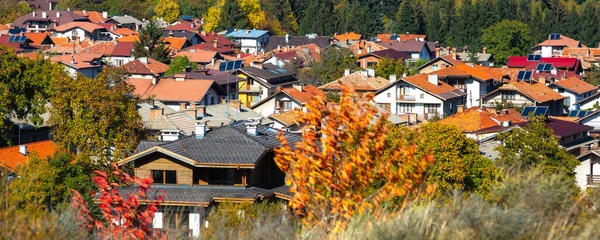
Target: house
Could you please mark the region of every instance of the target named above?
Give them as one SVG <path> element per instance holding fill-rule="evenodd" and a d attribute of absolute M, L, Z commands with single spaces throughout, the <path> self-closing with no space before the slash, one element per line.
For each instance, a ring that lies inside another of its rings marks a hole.
<path fill-rule="evenodd" d="M 116 42 L 116 44 L 113 50 L 109 55 L 104 57 L 105 62 L 110 64 L 114 66 L 122 66 L 131 62 L 135 59 L 133 55 L 134 45 L 134 43 L 128 42 Z M 161 70 L 157 70 L 158 74 L 162 72 L 162 68 Z"/>
<path fill-rule="evenodd" d="M 345 32 L 347 33 L 339 34 L 335 33 L 333 37 L 334 43 L 339 46 L 342 47 L 348 47 L 352 45 L 356 42 L 362 39 L 362 35 L 357 33 L 351 32 Z"/>
<path fill-rule="evenodd" d="M 374 100 L 380 108 L 389 110 L 392 114 L 401 115 L 410 115 L 414 114 L 418 117 L 428 119 L 435 117 L 440 117 L 449 116 L 457 112 L 459 106 L 463 105 L 465 101 L 466 93 L 440 80 L 436 74 L 421 74 L 417 75 L 404 77 L 397 81 L 393 81 L 376 92 Z"/>
<path fill-rule="evenodd" d="M 165 37 L 164 40 L 166 46 L 170 49 L 172 53 L 176 53 L 178 51 L 182 50 L 182 49 L 190 46 L 190 44 L 187 38 L 169 37 Z"/>
<path fill-rule="evenodd" d="M 545 85 L 545 83 L 540 83 L 531 79 L 527 80 L 519 79 L 515 79 L 510 82 L 501 86 L 482 97 L 483 104 L 494 104 L 503 103 L 501 104 L 510 103 L 519 106 L 546 106 L 550 108 L 549 113 L 551 115 L 562 115 L 564 110 L 563 107 L 563 101 L 565 97 Z"/>
<path fill-rule="evenodd" d="M 122 65 L 122 67 L 127 75 L 128 74 L 130 78 L 142 78 L 150 80 L 154 82 L 158 80 L 158 78 L 162 77 L 167 70 L 169 66 L 165 64 L 150 58 L 145 57 L 141 57 Z"/>
<path fill-rule="evenodd" d="M 377 51 L 386 50 L 387 48 L 374 42 L 370 41 L 363 40 L 359 40 L 351 45 L 349 47 L 355 57 L 365 53 L 373 52 Z"/>
<path fill-rule="evenodd" d="M 554 136 L 559 140 L 559 144 L 563 147 L 570 153 L 576 156 L 578 156 L 590 146 L 595 140 L 589 136 L 589 131 L 595 129 L 591 126 L 578 123 L 566 121 L 552 117 L 546 118 L 545 126 L 553 131 Z M 522 127 L 528 123 L 519 123 Z"/>
<path fill-rule="evenodd" d="M 464 103 L 466 108 L 470 108 L 474 106 L 480 106 L 480 102 L 483 96 L 500 86 L 501 83 L 506 82 L 510 79 L 509 75 L 498 69 L 486 67 L 471 63 L 461 63 L 456 65 L 444 68 L 440 70 L 429 73 L 430 74 L 436 74 L 440 80 L 452 86 L 466 94 L 466 102 Z"/>
<path fill-rule="evenodd" d="M 238 99 L 246 106 L 250 107 L 266 98 L 276 92 L 277 87 L 283 87 L 290 86 L 298 82 L 296 78 L 296 73 L 271 64 L 263 64 L 261 66 L 241 68 L 238 72 L 238 76 L 245 80 L 238 83 Z"/>
<path fill-rule="evenodd" d="M 598 87 L 592 85 L 572 75 L 571 77 L 553 82 L 548 86 L 560 94 L 565 97 L 564 102 L 564 106 L 569 110 L 579 110 L 579 105 L 576 104 L 593 95 L 598 92 Z"/>
<path fill-rule="evenodd" d="M 143 100 L 154 99 L 162 102 L 168 107 L 176 111 L 188 109 L 190 106 L 207 105 L 211 105 L 220 103 L 221 97 L 226 95 L 222 88 L 213 80 L 186 80 L 183 78 L 178 78 L 176 74 L 176 79 L 164 79 L 152 80 L 145 78 L 129 78 L 127 81 L 135 87 L 133 94 Z"/>
<path fill-rule="evenodd" d="M 233 53 L 233 48 L 235 44 L 231 41 L 225 37 L 221 35 L 219 35 L 213 32 L 207 32 L 203 31 L 198 34 L 201 40 L 199 42 L 204 43 L 208 46 L 212 46 L 216 49 L 231 49 L 231 53 Z M 216 52 L 223 53 L 225 52 L 218 51 Z"/>
<path fill-rule="evenodd" d="M 507 66 L 510 68 L 520 68 L 535 67 L 541 63 L 551 64 L 553 68 L 557 69 L 558 73 L 563 76 L 563 72 L 579 74 L 582 70 L 582 68 L 580 60 L 576 58 L 556 57 L 552 57 L 546 58 L 539 55 L 529 55 L 527 56 L 512 56 L 508 57 L 507 62 Z"/>
<path fill-rule="evenodd" d="M 600 138 L 600 111 L 598 110 L 588 111 L 582 110 L 580 111 L 574 111 L 578 113 L 577 114 L 576 120 L 574 120 L 575 123 L 582 124 L 593 127 L 594 128 L 588 132 L 590 136 L 595 138 L 596 139 Z M 572 116 L 572 113 L 568 114 Z M 581 112 L 585 112 L 586 113 L 581 113 Z"/>
<path fill-rule="evenodd" d="M 445 55 L 439 56 L 416 69 L 419 70 L 420 75 L 421 74 L 427 74 L 445 68 L 459 64 L 463 63 L 463 61 L 456 59 L 459 57 L 455 54 L 447 54 L 449 55 Z M 440 49 L 436 49 L 437 52 Z"/>
<path fill-rule="evenodd" d="M 416 40 L 421 41 L 425 41 L 427 40 L 427 36 L 423 34 L 413 34 L 406 32 L 408 33 L 402 34 L 391 34 L 389 33 L 377 34 L 376 38 L 376 42 L 389 43 L 387 42 L 401 41 L 399 42 L 405 41 Z"/>
<path fill-rule="evenodd" d="M 495 135 L 500 132 L 505 131 L 515 126 L 519 123 L 527 122 L 527 118 L 523 117 L 520 113 L 513 109 L 500 109 L 485 107 L 472 107 L 458 112 L 439 121 L 437 123 L 456 126 L 460 128 L 463 133 L 468 137 L 477 141 L 479 141 Z"/>
<path fill-rule="evenodd" d="M 229 93 L 230 99 L 237 99 L 238 83 L 241 82 L 246 81 L 246 79 L 237 76 L 228 72 L 224 72 L 204 67 L 193 71 L 189 68 L 185 69 L 185 71 L 168 76 L 162 77 L 165 79 L 171 79 L 182 78 L 186 80 L 212 80 L 216 82 L 224 91 Z"/>
<path fill-rule="evenodd" d="M 319 87 L 322 91 L 327 92 L 341 92 L 341 84 L 351 87 L 357 92 L 370 93 L 374 93 L 380 90 L 385 87 L 392 82 L 396 81 L 396 75 L 391 75 L 389 80 L 375 75 L 375 71 L 372 69 L 357 71 L 351 74 L 349 69 L 346 69 L 343 77 Z"/>
<path fill-rule="evenodd" d="M 279 89 L 275 93 L 255 104 L 250 108 L 265 117 L 284 112 L 291 111 L 295 109 L 305 109 L 305 106 L 315 97 L 325 97 L 325 93 L 313 85 L 308 85 L 296 84 L 291 87 L 283 87 Z"/>
<path fill-rule="evenodd" d="M 55 10 L 57 5 L 58 5 L 59 0 L 26 0 L 26 1 L 29 5 L 31 9 L 36 10 L 44 10 L 46 11 L 51 10 Z"/>
<path fill-rule="evenodd" d="M 105 23 L 108 17 L 108 14 L 105 10 L 104 12 L 90 11 L 82 10 L 84 11 L 74 11 L 72 12 L 78 15 L 83 16 L 88 18 L 90 22 L 95 23 Z"/>
<path fill-rule="evenodd" d="M 401 60 L 403 61 L 412 57 L 405 53 L 399 52 L 393 49 L 389 49 L 371 52 L 370 49 L 368 51 L 362 54 L 357 56 L 357 66 L 365 69 L 368 68 L 374 68 L 378 64 L 380 60 L 384 58 L 388 58 L 396 61 Z"/>
<path fill-rule="evenodd" d="M 47 30 L 50 30 L 60 25 L 67 24 L 73 22 L 89 22 L 88 17 L 80 16 L 70 11 L 40 10 L 36 10 L 32 12 L 22 16 L 16 19 L 12 22 L 12 27 L 18 27 L 25 28 L 29 32 L 43 32 Z"/>
<path fill-rule="evenodd" d="M 190 62 L 196 63 L 198 67 L 202 67 L 212 63 L 214 63 L 216 57 L 218 57 L 216 52 L 210 51 L 201 50 L 193 49 L 188 49 L 190 50 L 186 50 L 177 52 L 174 57 L 176 57 L 183 56 L 188 58 Z"/>
<path fill-rule="evenodd" d="M 62 64 L 69 75 L 74 78 L 79 74 L 83 75 L 90 78 L 94 78 L 103 70 L 103 65 L 101 61 L 102 57 L 102 54 L 86 53 L 76 53 L 78 54 L 66 55 L 59 55 L 51 57 L 49 61 Z"/>
<path fill-rule="evenodd" d="M 143 24 L 144 23 L 134 17 L 127 15 L 123 15 L 125 16 L 113 16 L 107 19 L 105 23 L 111 23 L 116 24 L 117 27 L 122 27 L 127 28 L 131 30 L 139 32 L 140 31 Z"/>
<path fill-rule="evenodd" d="M 597 92 L 580 101 L 575 102 L 574 104 L 581 110 L 587 110 L 598 109 L 600 106 L 600 92 Z"/>
<path fill-rule="evenodd" d="M 55 44 L 54 43 L 50 37 L 50 33 L 44 32 L 46 33 L 27 33 L 23 34 L 27 37 L 27 39 L 31 40 L 31 45 L 38 46 L 43 47 L 41 46 L 48 47 L 49 47 Z"/>
<path fill-rule="evenodd" d="M 289 36 L 289 33 L 284 36 L 271 36 L 265 48 L 265 52 L 270 52 L 275 50 L 279 50 L 282 48 L 293 49 L 297 47 L 305 45 L 314 44 L 320 48 L 323 49 L 330 45 L 330 36 L 319 36 L 316 34 L 308 34 L 305 36 Z"/>
<path fill-rule="evenodd" d="M 31 46 L 32 40 L 28 39 L 27 36 L 17 35 L 7 35 L 3 36 L 0 36 L 0 45 L 5 46 L 11 48 L 16 52 L 14 53 L 25 53 L 35 51 L 39 49 L 35 46 Z"/>
<path fill-rule="evenodd" d="M 97 43 L 88 39 L 81 41 L 72 41 L 68 38 L 50 37 L 56 45 L 54 47 L 43 51 L 44 55 L 53 55 L 60 54 L 58 55 L 67 54 L 72 54 L 76 53 L 93 45 Z"/>
<path fill-rule="evenodd" d="M 122 166 L 131 166 L 134 170 L 134 177 L 153 177 L 154 183 L 148 196 L 164 195 L 164 200 L 154 217 L 152 228 L 158 229 L 166 227 L 169 218 L 177 214 L 182 222 L 188 226 L 193 237 L 199 237 L 202 226 L 208 225 L 208 208 L 223 202 L 254 202 L 273 197 L 278 197 L 282 194 L 292 198 L 285 183 L 285 175 L 274 162 L 274 151 L 281 143 L 277 140 L 278 132 L 260 124 L 260 120 L 241 122 L 207 131 L 205 123 L 196 123 L 195 135 L 170 142 L 141 141 L 133 155 L 118 162 Z M 302 140 L 299 134 L 283 133 L 291 145 Z M 136 190 L 135 186 L 118 189 L 123 195 Z"/>
<path fill-rule="evenodd" d="M 28 161 L 30 157 L 34 155 L 41 159 L 53 156 L 56 152 L 58 147 L 57 144 L 50 140 L 45 140 L 43 141 L 33 142 L 31 143 L 8 147 L 0 148 L 0 173 L 3 173 L 5 171 L 15 173 L 18 168 L 18 166 L 23 165 Z"/>
<path fill-rule="evenodd" d="M 424 41 L 411 40 L 411 41 L 394 42 L 384 43 L 378 44 L 389 49 L 393 49 L 411 56 L 411 58 L 406 60 L 410 62 L 414 62 L 421 59 L 428 61 L 434 57 L 431 49 L 428 43 Z"/>
<path fill-rule="evenodd" d="M 534 54 L 539 54 L 545 58 L 558 57 L 562 55 L 564 48 L 574 48 L 585 47 L 580 41 L 567 37 L 561 34 L 549 34 L 549 38 L 533 47 L 532 50 Z"/>
<path fill-rule="evenodd" d="M 190 32 L 197 33 L 198 31 L 199 26 L 194 22 L 192 22 L 181 20 L 180 22 L 167 27 L 163 29 L 163 33 L 165 31 L 169 31 L 178 32 L 176 31 L 183 32 Z"/>
<path fill-rule="evenodd" d="M 487 53 L 486 49 L 484 46 L 483 51 L 484 52 L 479 52 L 475 53 L 476 63 L 482 66 L 490 67 L 494 66 L 493 61 L 493 55 L 489 53 Z M 472 54 L 467 52 L 459 52 L 461 53 L 457 53 L 457 59 L 458 59 L 465 62 L 472 62 L 471 59 Z"/>
<path fill-rule="evenodd" d="M 12 143 L 17 144 L 26 144 L 41 141 L 48 140 L 52 138 L 51 134 L 52 130 L 51 125 L 49 122 L 50 114 L 47 110 L 40 115 L 42 122 L 37 124 L 33 122 L 29 115 L 23 119 L 15 117 L 11 117 L 8 122 L 6 126 L 10 127 L 4 132 L 4 136 L 8 138 Z M 44 107 L 48 109 L 52 106 L 48 102 Z M 10 125 L 13 125 L 11 130 Z"/>
<path fill-rule="evenodd" d="M 205 106 L 201 105 L 190 104 L 189 108 L 177 111 L 170 108 L 160 101 L 156 100 L 143 102 L 138 104 L 138 110 L 147 131 L 152 135 L 158 136 L 159 141 L 173 141 L 183 137 L 193 135 L 195 128 L 195 123 L 199 120 L 204 121 L 209 129 L 216 128 L 232 124 L 238 121 L 253 118 L 263 118 L 260 114 L 242 105 L 237 101 L 232 101 L 228 103 L 224 103 Z M 264 118 L 261 124 L 267 125 L 273 122 Z"/>
<path fill-rule="evenodd" d="M 102 26 L 96 24 L 88 22 L 70 22 L 70 23 L 58 25 L 53 30 L 52 36 L 57 37 L 61 37 L 68 38 L 74 41 L 84 41 L 85 39 L 89 39 L 94 41 L 101 40 L 101 32 L 107 30 Z"/>
<path fill-rule="evenodd" d="M 280 67 L 284 67 L 286 63 L 291 64 L 295 66 L 300 68 L 304 67 L 314 61 L 320 60 L 321 54 L 321 48 L 315 44 L 309 44 L 307 45 L 298 46 L 293 49 L 283 48 L 274 51 L 271 56 L 266 59 L 263 64 L 272 64 Z"/>
<path fill-rule="evenodd" d="M 577 157 L 580 162 L 580 164 L 574 169 L 575 175 L 576 184 L 584 191 L 590 188 L 597 188 L 600 183 L 600 154 L 597 149 L 585 152 Z"/>
<path fill-rule="evenodd" d="M 264 30 L 252 30 L 240 29 L 236 29 L 228 32 L 225 37 L 229 38 L 234 39 L 234 41 L 240 44 L 240 51 L 244 53 L 255 54 L 259 52 L 264 52 L 264 48 L 268 42 L 271 35 L 270 31 Z"/>
<path fill-rule="evenodd" d="M 191 46 L 198 44 L 202 42 L 202 38 L 196 33 L 195 32 L 175 31 L 163 31 L 162 35 L 161 36 L 166 39 L 167 38 L 176 38 L 178 39 L 185 38 L 187 41 L 186 45 L 183 48 Z"/>

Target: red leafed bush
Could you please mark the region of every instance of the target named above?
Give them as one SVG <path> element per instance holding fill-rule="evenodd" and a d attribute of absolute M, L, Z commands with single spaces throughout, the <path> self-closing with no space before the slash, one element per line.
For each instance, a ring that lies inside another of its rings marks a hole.
<path fill-rule="evenodd" d="M 96 171 L 93 181 L 99 190 L 95 197 L 102 215 L 101 219 L 95 219 L 89 210 L 87 203 L 79 192 L 75 191 L 71 206 L 78 211 L 77 217 L 81 227 L 93 234 L 97 235 L 100 239 L 166 239 L 165 235 L 159 232 L 152 232 L 151 226 L 154 214 L 159 206 L 164 200 L 162 196 L 157 196 L 155 200 L 148 200 L 148 194 L 153 181 L 151 178 L 144 178 L 132 177 L 128 174 L 120 170 L 116 164 L 112 164 L 113 169 L 112 174 L 119 182 L 111 182 L 106 172 Z M 134 193 L 123 196 L 119 193 L 118 188 L 122 186 L 127 186 L 133 184 L 137 185 L 137 189 Z M 140 200 L 146 200 L 144 204 L 140 204 Z"/>

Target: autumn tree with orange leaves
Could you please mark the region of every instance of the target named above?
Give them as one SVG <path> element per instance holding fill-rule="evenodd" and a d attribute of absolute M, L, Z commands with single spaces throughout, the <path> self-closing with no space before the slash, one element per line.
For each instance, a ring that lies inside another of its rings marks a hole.
<path fill-rule="evenodd" d="M 275 162 L 287 174 L 286 181 L 293 195 L 290 205 L 306 227 L 321 226 L 332 232 L 340 232 L 354 215 L 368 211 L 388 201 L 407 202 L 423 192 L 432 193 L 432 187 L 423 188 L 426 170 L 433 161 L 431 155 L 420 158 L 415 156 L 416 146 L 412 145 L 400 146 L 391 154 L 384 154 L 388 129 L 387 115 L 381 116 L 373 102 L 373 94 L 360 95 L 344 85 L 339 104 L 327 104 L 325 99 L 321 97 L 314 98 L 307 106 L 307 112 L 298 112 L 297 121 L 304 126 L 302 130 L 302 141 L 291 147 L 283 135 L 278 136 L 283 145 L 276 150 Z"/>

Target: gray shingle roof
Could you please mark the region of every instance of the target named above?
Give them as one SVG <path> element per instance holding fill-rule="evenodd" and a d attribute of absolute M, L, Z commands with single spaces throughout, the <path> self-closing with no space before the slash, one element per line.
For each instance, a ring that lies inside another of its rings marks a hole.
<path fill-rule="evenodd" d="M 295 75 L 296 73 L 280 67 L 276 66 L 272 64 L 263 64 L 263 68 L 250 67 L 242 68 L 241 71 L 247 74 L 257 76 L 261 78 L 266 79 L 269 81 L 273 79 L 277 79 L 284 78 L 290 81 L 296 81 Z M 277 84 L 275 83 L 268 82 L 272 84 Z"/>
<path fill-rule="evenodd" d="M 262 154 L 281 144 L 277 137 L 277 130 L 262 126 L 257 127 L 259 134 L 256 136 L 248 134 L 244 122 L 239 122 L 229 126 L 214 129 L 208 132 L 204 138 L 198 139 L 194 136 L 187 137 L 173 142 L 162 142 L 159 144 L 151 144 L 147 142 L 142 142 L 136 150 L 136 154 L 140 152 L 155 146 L 159 146 L 170 151 L 194 160 L 199 163 L 236 164 L 254 164 L 262 158 Z M 290 143 L 301 141 L 301 135 L 286 132 L 285 135 Z"/>
<path fill-rule="evenodd" d="M 127 24 L 132 23 L 137 25 L 141 25 L 144 23 L 139 20 L 138 19 L 128 15 L 123 15 L 125 16 L 114 16 L 109 19 L 111 19 L 121 24 Z M 107 20 L 107 22 L 109 21 L 111 20 Z"/>
<path fill-rule="evenodd" d="M 272 190 L 255 187 L 216 186 L 189 186 L 185 185 L 181 186 L 167 185 L 158 185 L 158 184 L 151 187 L 148 195 L 150 199 L 154 199 L 158 195 L 163 195 L 166 205 L 170 202 L 182 202 L 204 204 L 209 204 L 216 198 L 256 199 L 259 197 L 266 197 L 271 195 L 275 192 Z M 120 194 L 131 194 L 137 190 L 137 186 L 127 186 L 119 189 Z"/>

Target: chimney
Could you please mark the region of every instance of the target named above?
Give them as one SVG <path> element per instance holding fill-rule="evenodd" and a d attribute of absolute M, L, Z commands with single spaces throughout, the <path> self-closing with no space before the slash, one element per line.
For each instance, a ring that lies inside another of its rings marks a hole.
<path fill-rule="evenodd" d="M 180 110 L 185 110 L 186 108 L 187 103 L 183 102 L 185 103 L 180 103 Z"/>
<path fill-rule="evenodd" d="M 103 18 L 107 19 L 108 17 L 108 15 L 106 11 L 103 11 L 102 14 Z"/>
<path fill-rule="evenodd" d="M 456 48 L 453 48 L 452 51 L 452 59 L 456 60 L 457 58 Z"/>
<path fill-rule="evenodd" d="M 19 153 L 23 154 L 21 155 L 26 155 L 28 154 L 27 145 L 19 145 Z"/>
<path fill-rule="evenodd" d="M 301 92 L 303 91 L 303 87 L 301 83 L 297 84 L 295 84 L 292 86 Z"/>
<path fill-rule="evenodd" d="M 277 51 L 280 52 L 281 52 L 281 45 L 278 45 L 277 47 Z"/>
<path fill-rule="evenodd" d="M 551 72 L 551 74 L 557 75 L 557 69 L 556 68 L 552 68 L 550 72 Z"/>
<path fill-rule="evenodd" d="M 174 35 L 173 31 L 171 31 L 167 34 L 171 37 Z"/>
<path fill-rule="evenodd" d="M 345 69 L 344 72 L 344 76 L 348 76 L 350 73 L 350 69 Z"/>
<path fill-rule="evenodd" d="M 196 139 L 202 139 L 206 135 L 207 129 L 207 124 L 208 120 L 203 120 L 205 121 L 196 121 L 195 124 L 195 133 Z"/>
<path fill-rule="evenodd" d="M 36 11 L 33 11 L 32 13 L 32 17 L 36 17 Z M 57 13 L 58 15 L 58 12 Z"/>
<path fill-rule="evenodd" d="M 368 77 L 375 77 L 375 70 L 373 68 L 369 68 L 368 67 L 367 72 Z"/>
<path fill-rule="evenodd" d="M 485 47 L 483 47 L 482 52 L 484 54 L 488 53 L 487 52 L 487 48 Z"/>
<path fill-rule="evenodd" d="M 502 126 L 505 127 L 509 127 L 511 125 L 511 121 L 510 120 L 506 120 L 502 122 Z"/>
<path fill-rule="evenodd" d="M 290 38 L 288 33 L 287 35 L 286 33 L 285 38 L 286 45 L 289 45 L 289 42 Z"/>
<path fill-rule="evenodd" d="M 193 119 L 196 120 L 198 117 L 197 110 L 194 108 L 190 108 L 185 110 L 186 115 L 187 115 Z"/>
<path fill-rule="evenodd" d="M 154 120 L 164 115 L 164 109 L 162 108 L 154 107 L 150 109 L 150 120 Z"/>
<path fill-rule="evenodd" d="M 56 18 L 59 18 L 60 16 L 61 15 L 59 11 L 57 11 L 56 14 Z"/>
<path fill-rule="evenodd" d="M 367 48 L 367 53 L 371 53 L 371 48 L 369 45 Z"/>
<path fill-rule="evenodd" d="M 148 58 L 146 57 L 142 57 L 138 58 L 140 62 L 145 63 L 143 64 L 148 64 Z"/>
<path fill-rule="evenodd" d="M 237 100 L 231 100 L 229 103 L 229 107 L 235 109 L 236 111 L 240 111 L 241 109 L 241 103 Z"/>
<path fill-rule="evenodd" d="M 348 38 L 345 38 L 345 44 L 348 45 L 349 45 L 349 41 Z"/>
<path fill-rule="evenodd" d="M 185 72 L 190 72 L 192 68 L 190 67 L 192 66 L 185 66 L 184 70 L 185 68 Z"/>
<path fill-rule="evenodd" d="M 258 136 L 258 124 L 259 126 L 261 122 L 261 118 L 251 118 L 244 124 L 246 125 L 247 133 L 254 136 Z"/>
<path fill-rule="evenodd" d="M 42 18 L 47 18 L 47 12 L 43 11 L 45 12 L 42 12 Z M 85 14 L 85 13 L 84 12 L 84 14 Z"/>
<path fill-rule="evenodd" d="M 86 15 L 87 15 L 87 11 L 85 10 L 83 10 L 83 14 Z"/>
<path fill-rule="evenodd" d="M 158 81 L 158 78 L 154 77 L 152 79 L 152 85 L 156 85 Z"/>
<path fill-rule="evenodd" d="M 219 40 L 215 39 L 212 41 L 213 45 L 214 48 L 218 48 L 218 41 Z"/>
<path fill-rule="evenodd" d="M 204 105 L 198 105 L 200 106 L 196 106 L 197 112 L 197 116 L 202 117 L 206 116 L 206 106 Z"/>
<path fill-rule="evenodd" d="M 390 84 L 391 83 L 396 82 L 397 80 L 397 75 L 393 74 L 389 75 Z"/>
<path fill-rule="evenodd" d="M 438 47 L 436 47 L 435 50 L 435 57 L 440 57 L 440 53 L 441 49 Z"/>
<path fill-rule="evenodd" d="M 463 112 L 464 110 L 464 105 L 458 105 L 457 108 L 457 113 Z"/>
<path fill-rule="evenodd" d="M 438 84 L 438 75 L 436 74 L 428 74 L 428 82 L 437 86 Z"/>

